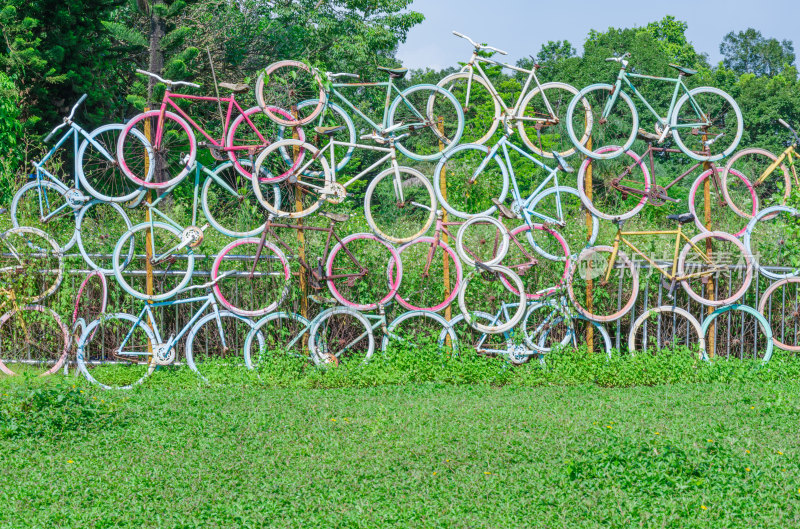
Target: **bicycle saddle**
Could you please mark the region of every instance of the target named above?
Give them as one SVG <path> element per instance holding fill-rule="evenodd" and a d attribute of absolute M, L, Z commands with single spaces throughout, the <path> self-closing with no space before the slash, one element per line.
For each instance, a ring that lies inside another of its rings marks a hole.
<path fill-rule="evenodd" d="M 694 221 L 694 215 L 689 212 L 683 214 L 677 215 L 668 215 L 666 219 L 678 221 L 681 224 L 685 224 Z"/>
<path fill-rule="evenodd" d="M 491 201 L 497 208 L 500 214 L 505 217 L 509 219 L 517 219 L 521 217 L 516 214 L 509 208 L 502 203 L 496 198 L 492 198 Z"/>
<path fill-rule="evenodd" d="M 246 84 L 221 82 L 218 87 L 230 90 L 235 93 L 243 93 L 249 91 L 250 87 Z"/>
<path fill-rule="evenodd" d="M 377 66 L 377 70 L 389 73 L 390 77 L 396 79 L 401 78 L 405 76 L 408 70 L 407 68 L 392 68 Z"/>
<path fill-rule="evenodd" d="M 323 211 L 319 214 L 335 222 L 345 222 L 350 219 L 350 215 L 346 214 L 339 214 L 328 212 Z"/>
<path fill-rule="evenodd" d="M 689 77 L 697 73 L 697 70 L 692 69 L 678 65 L 670 63 L 669 66 L 674 68 L 679 71 L 683 74 Z"/>
<path fill-rule="evenodd" d="M 344 124 L 339 126 L 318 126 L 314 127 L 315 132 L 319 134 L 327 135 L 331 136 L 336 133 L 340 131 L 345 129 L 346 127 Z"/>

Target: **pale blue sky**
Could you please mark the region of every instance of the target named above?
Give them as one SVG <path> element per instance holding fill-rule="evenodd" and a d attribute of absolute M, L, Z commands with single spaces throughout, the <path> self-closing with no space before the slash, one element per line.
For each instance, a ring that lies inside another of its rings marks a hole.
<path fill-rule="evenodd" d="M 398 58 L 409 68 L 430 67 L 437 70 L 467 60 L 472 49 L 468 42 L 452 35 L 451 30 L 457 30 L 480 42 L 484 42 L 509 52 L 509 63 L 538 52 L 542 44 L 550 40 L 569 40 L 581 54 L 584 40 L 590 29 L 604 30 L 610 27 L 625 27 L 642 26 L 670 14 L 688 23 L 687 36 L 697 50 L 708 54 L 713 65 L 720 60 L 719 45 L 726 33 L 752 27 L 761 31 L 764 36 L 792 40 L 797 54 L 800 43 L 800 0 L 767 0 L 753 1 L 731 0 L 596 0 L 592 1 L 524 0 L 414 0 L 411 8 L 424 14 L 427 20 L 410 31 L 406 42 L 399 47 Z"/>

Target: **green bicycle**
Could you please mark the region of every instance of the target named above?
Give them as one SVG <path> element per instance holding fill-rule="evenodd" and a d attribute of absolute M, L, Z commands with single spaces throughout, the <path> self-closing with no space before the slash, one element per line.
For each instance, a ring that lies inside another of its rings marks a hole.
<path fill-rule="evenodd" d="M 592 84 L 580 91 L 572 100 L 567 110 L 567 129 L 570 137 L 578 150 L 593 159 L 612 159 L 625 153 L 633 144 L 639 131 L 639 116 L 633 101 L 627 91 L 636 95 L 655 118 L 655 131 L 660 144 L 670 133 L 681 151 L 692 159 L 703 161 L 717 161 L 727 156 L 735 150 L 741 138 L 743 130 L 743 119 L 741 111 L 732 97 L 723 91 L 712 87 L 701 87 L 689 89 L 683 80 L 695 74 L 696 70 L 670 63 L 679 73 L 677 78 L 658 77 L 627 72 L 629 52 L 619 57 L 606 58 L 607 61 L 620 63 L 620 69 L 614 84 Z M 666 116 L 662 117 L 632 83 L 631 79 L 646 79 L 676 84 Z M 587 121 L 592 123 L 591 148 L 584 136 Z M 585 110 L 587 102 L 591 110 L 588 117 Z"/>

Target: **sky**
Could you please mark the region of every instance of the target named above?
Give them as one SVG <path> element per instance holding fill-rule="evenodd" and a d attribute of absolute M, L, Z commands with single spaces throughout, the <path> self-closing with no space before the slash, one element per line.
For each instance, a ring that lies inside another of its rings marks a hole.
<path fill-rule="evenodd" d="M 670 15 L 688 23 L 687 37 L 698 52 L 707 53 L 712 65 L 720 61 L 719 44 L 728 32 L 756 28 L 767 38 L 788 39 L 794 41 L 796 53 L 800 52 L 800 2 L 796 0 L 767 0 L 753 1 L 731 0 L 596 0 L 592 1 L 488 0 L 414 0 L 410 8 L 425 15 L 426 20 L 410 30 L 406 42 L 400 45 L 397 55 L 405 67 L 441 69 L 468 60 L 472 49 L 468 42 L 451 34 L 454 29 L 476 40 L 508 51 L 507 62 L 513 63 L 520 58 L 537 54 L 543 44 L 551 40 L 568 40 L 581 54 L 584 41 L 590 29 L 605 30 L 609 27 L 625 28 L 644 25 Z"/>

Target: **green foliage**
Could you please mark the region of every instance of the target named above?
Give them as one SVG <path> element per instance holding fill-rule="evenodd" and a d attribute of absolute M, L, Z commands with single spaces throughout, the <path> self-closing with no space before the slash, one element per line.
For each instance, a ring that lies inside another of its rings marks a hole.
<path fill-rule="evenodd" d="M 22 125 L 20 121 L 20 99 L 18 90 L 11 79 L 0 71 L 0 145 L 4 146 L 5 151 L 0 159 L 0 204 L 8 204 L 15 190 L 15 183 L 14 173 L 23 160 L 22 146 L 20 140 L 22 133 Z"/>
<path fill-rule="evenodd" d="M 671 61 L 679 65 L 697 68 L 704 67 L 708 67 L 706 58 L 702 55 L 697 53 L 692 44 L 686 39 L 685 32 L 688 27 L 686 22 L 676 20 L 675 17 L 669 15 L 664 17 L 661 21 L 649 23 L 643 30 L 653 36 L 659 43 L 663 51 L 667 54 Z"/>
<path fill-rule="evenodd" d="M 734 70 L 739 74 L 750 73 L 760 76 L 773 76 L 781 73 L 784 69 L 793 65 L 795 60 L 794 48 L 792 42 L 788 40 L 779 41 L 774 38 L 765 38 L 761 32 L 749 27 L 746 31 L 732 32 L 726 34 L 720 46 L 720 52 L 724 58 L 723 63 L 725 67 Z"/>

